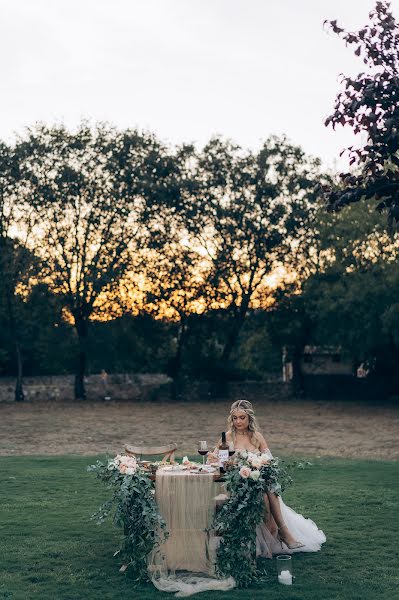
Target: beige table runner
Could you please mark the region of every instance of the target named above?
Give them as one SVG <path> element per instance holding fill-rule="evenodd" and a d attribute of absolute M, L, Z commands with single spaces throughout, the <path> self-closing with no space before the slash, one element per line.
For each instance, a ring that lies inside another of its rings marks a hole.
<path fill-rule="evenodd" d="M 213 474 L 197 474 L 186 471 L 171 471 L 159 469 L 156 476 L 156 499 L 160 513 L 164 517 L 170 536 L 160 549 L 164 557 L 163 566 L 169 571 L 183 570 L 195 573 L 205 573 L 211 575 L 214 571 L 214 556 L 209 543 L 209 535 L 204 531 L 211 525 L 214 513 L 214 501 L 216 490 Z"/>

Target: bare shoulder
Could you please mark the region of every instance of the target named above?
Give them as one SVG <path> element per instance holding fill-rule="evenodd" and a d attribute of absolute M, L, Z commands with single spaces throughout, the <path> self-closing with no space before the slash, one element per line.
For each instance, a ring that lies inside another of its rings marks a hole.
<path fill-rule="evenodd" d="M 268 446 L 267 442 L 264 437 L 260 432 L 257 432 L 256 434 L 259 445 L 261 451 L 262 451 L 269 447 Z"/>

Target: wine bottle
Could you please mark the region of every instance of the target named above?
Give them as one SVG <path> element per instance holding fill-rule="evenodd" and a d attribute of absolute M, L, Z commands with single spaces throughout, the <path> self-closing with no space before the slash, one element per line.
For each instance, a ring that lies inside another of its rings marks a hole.
<path fill-rule="evenodd" d="M 225 473 L 225 463 L 228 461 L 229 457 L 229 447 L 227 443 L 226 442 L 226 432 L 222 432 L 222 440 L 218 448 L 218 459 L 220 471 L 221 473 Z"/>

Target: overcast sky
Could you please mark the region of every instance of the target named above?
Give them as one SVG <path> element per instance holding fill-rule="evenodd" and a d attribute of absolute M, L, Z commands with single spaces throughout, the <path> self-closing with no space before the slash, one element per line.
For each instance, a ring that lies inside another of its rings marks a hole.
<path fill-rule="evenodd" d="M 334 99 L 339 88 L 338 73 L 354 74 L 362 70 L 363 64 L 335 35 L 323 30 L 323 20 L 336 18 L 345 28 L 356 29 L 365 24 L 375 0 L 111 0 L 0 0 L 0 23 L 1 99 L 0 138 L 11 141 L 15 133 L 39 120 L 49 123 L 63 122 L 72 128 L 83 118 L 109 121 L 122 127 L 135 127 L 152 131 L 169 143 L 194 142 L 202 146 L 213 134 L 223 134 L 245 147 L 257 148 L 269 134 L 285 134 L 309 153 L 320 156 L 327 166 L 332 166 L 342 148 L 352 142 L 352 134 L 344 130 L 337 133 L 324 127 L 323 120 L 332 110 Z M 394 14 L 399 17 L 399 0 L 392 0 Z"/>

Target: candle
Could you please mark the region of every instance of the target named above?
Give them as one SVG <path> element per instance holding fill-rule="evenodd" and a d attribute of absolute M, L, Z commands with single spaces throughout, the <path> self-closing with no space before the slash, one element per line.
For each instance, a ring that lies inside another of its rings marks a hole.
<path fill-rule="evenodd" d="M 278 576 L 279 583 L 286 585 L 292 585 L 292 574 L 287 570 L 283 570 Z"/>

